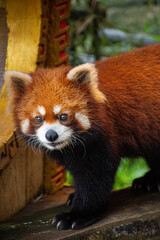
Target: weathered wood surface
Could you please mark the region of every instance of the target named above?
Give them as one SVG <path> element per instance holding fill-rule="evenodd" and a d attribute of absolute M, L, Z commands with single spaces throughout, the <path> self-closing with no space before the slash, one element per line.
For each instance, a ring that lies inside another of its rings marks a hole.
<path fill-rule="evenodd" d="M 42 191 L 43 181 L 43 155 L 34 152 L 30 149 L 26 148 L 26 146 L 22 143 L 18 148 L 17 152 L 12 158 L 8 164 L 0 173 L 0 221 L 8 218 L 12 216 L 25 206 L 28 202 L 36 196 L 38 192 Z"/>
<path fill-rule="evenodd" d="M 116 239 L 120 240 L 139 239 L 147 239 L 154 236 L 155 237 L 160 238 L 160 194 L 158 193 L 135 194 L 130 189 L 118 192 L 114 192 L 111 197 L 109 210 L 103 219 L 92 226 L 82 230 L 76 231 L 71 230 L 63 231 L 55 229 L 51 224 L 52 217 L 59 212 L 69 210 L 65 205 L 53 207 L 54 203 L 57 206 L 58 198 L 49 197 L 42 200 L 36 204 L 29 206 L 27 211 L 25 210 L 21 212 L 18 216 L 11 221 L 0 224 L 0 239 L 3 240 L 15 239 L 28 240 L 61 240 L 68 239 L 79 240 L 95 240 Z M 59 198 L 62 199 L 58 201 L 61 203 L 67 199 L 66 189 L 62 189 Z M 60 197 L 64 193 L 65 197 Z"/>
<path fill-rule="evenodd" d="M 17 0 L 15 1 L 9 0 L 6 1 L 7 19 L 8 27 L 10 31 L 9 36 L 6 67 L 9 70 L 15 70 L 25 72 L 35 71 L 37 59 L 38 54 L 40 38 L 41 30 L 41 21 L 40 17 L 41 13 L 41 0 L 23 0 L 25 1 Z"/>
<path fill-rule="evenodd" d="M 8 34 L 7 21 L 7 17 L 5 8 L 1 8 L 2 2 L 0 2 L 0 91 L 1 93 L 1 89 L 3 84 L 3 78 L 5 67 L 5 63 L 7 50 Z"/>

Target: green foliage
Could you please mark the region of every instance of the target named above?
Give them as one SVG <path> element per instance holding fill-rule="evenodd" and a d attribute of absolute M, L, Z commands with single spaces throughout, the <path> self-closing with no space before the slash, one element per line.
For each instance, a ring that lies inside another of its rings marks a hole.
<path fill-rule="evenodd" d="M 116 190 L 128 187 L 132 185 L 133 180 L 142 176 L 149 170 L 149 168 L 145 161 L 141 158 L 135 159 L 131 159 L 123 158 L 117 172 L 115 180 L 114 189 L 115 190 Z"/>
<path fill-rule="evenodd" d="M 118 55 L 122 53 L 128 52 L 129 51 L 134 50 L 134 48 L 132 44 L 124 42 L 117 42 L 119 43 L 115 43 L 113 44 L 112 42 L 112 45 L 109 44 L 103 48 L 103 52 L 105 56 L 106 55 L 108 57 L 110 57 Z"/>
<path fill-rule="evenodd" d="M 65 185 L 69 186 L 73 186 L 74 185 L 74 181 L 73 177 L 69 172 L 68 170 L 67 172 L 66 176 L 67 174 L 67 179 L 65 183 Z"/>
<path fill-rule="evenodd" d="M 68 49 L 68 52 L 71 57 L 70 60 L 71 65 L 76 65 L 88 61 L 90 62 L 112 56 L 129 51 L 139 46 L 143 46 L 143 42 L 139 44 L 131 39 L 122 41 L 113 42 L 108 39 L 103 33 L 103 29 L 107 28 L 111 28 L 124 31 L 127 34 L 148 34 L 152 38 L 159 41 L 160 25 L 160 0 L 156 3 L 152 0 L 145 1 L 145 4 L 143 0 L 136 1 L 132 0 L 88 0 L 84 1 L 76 0 L 71 0 L 71 16 L 69 20 L 69 25 L 71 26 L 70 41 L 70 45 Z"/>

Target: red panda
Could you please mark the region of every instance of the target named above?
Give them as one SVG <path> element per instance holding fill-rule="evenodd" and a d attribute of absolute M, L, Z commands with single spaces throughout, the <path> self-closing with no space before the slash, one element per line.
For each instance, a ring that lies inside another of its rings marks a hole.
<path fill-rule="evenodd" d="M 52 69 L 38 69 L 33 73 L 27 74 L 14 71 L 7 71 L 5 74 L 5 83 L 8 91 L 9 103 L 9 108 L 12 112 L 17 130 L 24 138 L 27 142 L 36 147 L 44 150 L 51 158 L 55 158 L 69 170 L 74 177 L 75 181 L 75 193 L 69 197 L 68 202 L 71 206 L 70 212 L 58 214 L 53 220 L 53 225 L 60 229 L 78 229 L 86 227 L 92 224 L 101 218 L 106 210 L 113 184 L 116 171 L 120 162 L 121 157 L 136 157 L 140 156 L 145 158 L 151 170 L 143 177 L 136 180 L 133 184 L 134 189 L 138 189 L 154 191 L 160 191 L 160 73 L 160 44 L 140 49 L 105 60 L 94 63 L 88 63 L 73 67 L 69 66 Z"/>

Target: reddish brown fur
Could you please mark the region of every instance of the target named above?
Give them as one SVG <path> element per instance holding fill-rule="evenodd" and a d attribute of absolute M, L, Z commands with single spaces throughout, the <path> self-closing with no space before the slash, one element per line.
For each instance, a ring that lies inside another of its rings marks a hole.
<path fill-rule="evenodd" d="M 144 146 L 151 146 L 159 143 L 160 141 L 159 135 L 160 131 L 160 44 L 152 46 L 144 48 L 106 60 L 95 63 L 98 70 L 99 80 L 99 88 L 107 97 L 107 105 L 104 129 L 108 134 L 108 130 L 112 138 L 113 144 L 120 150 L 123 144 L 134 147 L 140 151 L 140 150 L 136 144 L 136 139 Z M 104 112 L 102 111 L 99 118 L 104 118 Z"/>

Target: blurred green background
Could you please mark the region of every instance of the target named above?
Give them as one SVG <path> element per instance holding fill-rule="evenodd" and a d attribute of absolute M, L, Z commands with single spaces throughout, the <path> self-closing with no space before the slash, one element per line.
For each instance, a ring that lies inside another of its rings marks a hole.
<path fill-rule="evenodd" d="M 87 62 L 92 62 L 110 57 L 148 45 L 160 42 L 160 0 L 84 0 L 86 1 L 78 0 L 71 0 L 71 15 L 69 20 L 70 30 L 70 45 L 68 49 L 68 53 L 70 56 L 70 61 L 71 65 L 75 65 Z M 115 179 L 114 189 L 119 189 L 131 186 L 133 179 L 143 176 L 149 169 L 144 160 L 140 158 L 136 159 L 129 159 L 123 158 Z M 67 184 L 73 184 L 73 177 L 67 172 Z"/>

